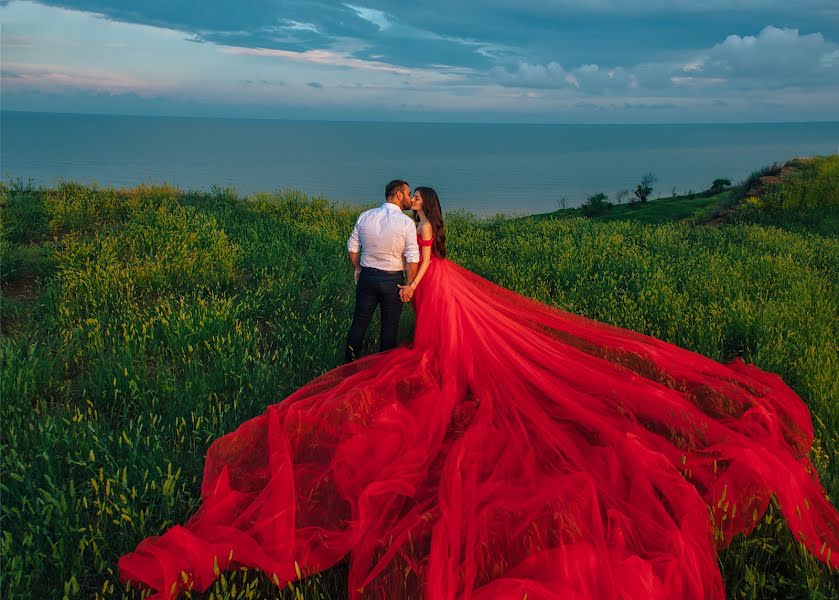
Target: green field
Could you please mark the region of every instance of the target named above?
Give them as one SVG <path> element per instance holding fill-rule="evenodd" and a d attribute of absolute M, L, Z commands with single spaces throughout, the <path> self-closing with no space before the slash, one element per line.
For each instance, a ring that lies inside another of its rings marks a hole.
<path fill-rule="evenodd" d="M 289 190 L 241 198 L 227 188 L 201 193 L 160 186 L 117 190 L 65 182 L 47 190 L 12 180 L 0 188 L 2 312 L 0 326 L 2 513 L 0 595 L 7 598 L 140 598 L 117 583 L 117 559 L 144 538 L 186 520 L 198 507 L 204 453 L 210 442 L 339 362 L 353 306 L 353 283 L 344 244 L 359 210 Z M 755 196 L 738 187 L 714 197 L 659 199 L 638 207 L 616 206 L 592 220 L 571 211 L 521 218 L 478 218 L 461 211 L 448 212 L 446 224 L 450 259 L 500 284 L 560 308 L 658 337 L 725 362 L 737 356 L 781 375 L 811 407 L 817 438 L 812 458 L 835 505 L 839 492 L 839 156 L 804 162 Z M 719 553 L 729 598 L 839 598 L 839 573 L 831 573 L 793 538 L 773 506 L 753 534 Z M 227 573 L 206 597 L 253 598 L 278 596 L 277 590 L 259 572 Z M 345 564 L 284 591 L 286 598 L 346 598 Z M 401 335 L 409 338 L 413 324 L 406 310 Z"/>

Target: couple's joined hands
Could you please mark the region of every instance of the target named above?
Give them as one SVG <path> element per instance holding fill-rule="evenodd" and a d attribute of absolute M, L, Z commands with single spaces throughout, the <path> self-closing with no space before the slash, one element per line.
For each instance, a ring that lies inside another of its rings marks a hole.
<path fill-rule="evenodd" d="M 400 292 L 399 291 L 400 299 L 405 303 L 410 302 L 416 289 L 416 285 L 410 283 L 406 285 L 398 285 Z M 354 281 L 357 286 L 359 278 L 361 271 L 361 267 L 359 266 L 354 269 Z"/>
<path fill-rule="evenodd" d="M 416 284 L 410 283 L 406 285 L 398 285 L 400 292 L 400 299 L 405 303 L 410 302 L 416 288 Z"/>

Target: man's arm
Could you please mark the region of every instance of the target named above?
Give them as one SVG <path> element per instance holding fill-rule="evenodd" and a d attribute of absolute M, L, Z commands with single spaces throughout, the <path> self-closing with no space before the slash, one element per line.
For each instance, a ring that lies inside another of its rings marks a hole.
<path fill-rule="evenodd" d="M 407 263 L 407 280 L 409 283 L 413 281 L 417 274 L 419 267 L 419 262 L 413 263 Z"/>
<path fill-rule="evenodd" d="M 354 275 L 355 281 L 357 284 L 361 269 L 360 260 L 360 252 L 348 252 L 349 259 L 354 269 Z"/>
<path fill-rule="evenodd" d="M 349 260 L 354 269 L 354 279 L 357 284 L 361 269 L 360 260 L 360 244 L 358 226 L 359 218 L 355 223 L 347 243 L 348 255 Z"/>

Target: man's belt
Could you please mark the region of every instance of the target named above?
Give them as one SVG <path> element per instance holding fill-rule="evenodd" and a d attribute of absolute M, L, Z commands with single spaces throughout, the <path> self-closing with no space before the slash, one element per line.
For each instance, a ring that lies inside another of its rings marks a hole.
<path fill-rule="evenodd" d="M 377 274 L 400 275 L 404 272 L 402 270 L 392 271 L 383 270 L 370 267 L 366 267 L 362 266 L 361 270 Z"/>

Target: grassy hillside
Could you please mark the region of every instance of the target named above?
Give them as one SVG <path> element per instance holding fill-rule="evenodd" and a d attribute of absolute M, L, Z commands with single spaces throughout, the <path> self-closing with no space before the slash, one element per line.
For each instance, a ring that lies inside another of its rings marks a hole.
<path fill-rule="evenodd" d="M 290 191 L 239 198 L 229 189 L 197 194 L 163 186 L 117 190 L 67 183 L 48 190 L 13 183 L 0 187 L 0 281 L 2 288 L 0 335 L 2 510 L 0 594 L 9 598 L 140 597 L 117 582 L 116 560 L 145 537 L 187 520 L 199 503 L 203 456 L 210 442 L 340 362 L 342 344 L 352 313 L 353 286 L 344 244 L 358 211 Z M 812 457 L 832 499 L 839 500 L 839 354 L 839 242 L 834 231 L 778 227 L 798 213 L 779 196 L 770 196 L 764 187 L 760 205 L 729 196 L 728 214 L 710 217 L 718 198 L 704 198 L 695 218 L 657 223 L 647 206 L 627 218 L 588 219 L 577 216 L 478 219 L 461 211 L 446 214 L 450 257 L 493 281 L 566 310 L 653 335 L 725 362 L 736 356 L 782 375 L 811 407 L 818 439 Z M 738 540 L 719 558 L 730 598 L 834 598 L 839 596 L 839 579 L 799 546 L 772 508 L 751 537 Z M 835 216 L 834 159 L 821 159 L 796 182 L 816 213 Z M 260 573 L 230 573 L 214 587 L 214 598 L 274 597 L 275 589 Z M 289 589 L 285 597 L 346 598 L 345 565 Z M 411 317 L 403 317 L 402 337 L 411 335 Z M 827 195 L 808 194 L 807 189 L 827 190 Z"/>
<path fill-rule="evenodd" d="M 615 204 L 601 213 L 588 217 L 594 220 L 603 222 L 629 220 L 644 223 L 653 224 L 692 219 L 708 212 L 731 196 L 731 191 L 707 196 L 701 194 L 695 194 L 654 199 L 650 200 L 643 204 L 631 204 L 627 203 Z M 587 216 L 580 207 L 576 207 L 528 217 L 539 220 L 570 218 Z"/>
<path fill-rule="evenodd" d="M 589 215 L 580 207 L 527 217 L 535 220 L 586 217 L 602 222 L 625 220 L 647 223 L 661 223 L 673 221 L 685 221 L 697 224 L 746 223 L 770 225 L 793 231 L 839 236 L 839 154 L 825 157 L 795 158 L 783 164 L 775 163 L 757 170 L 738 185 L 717 193 L 706 192 L 654 199 L 643 203 L 631 203 L 613 204 Z"/>

